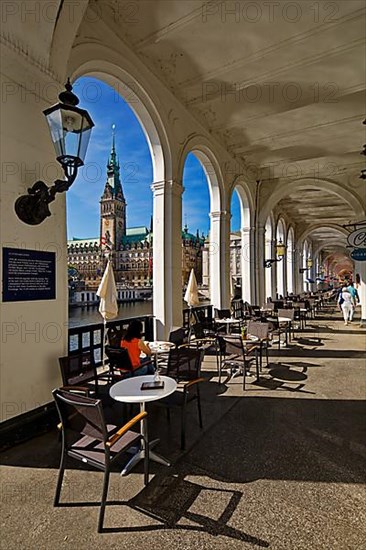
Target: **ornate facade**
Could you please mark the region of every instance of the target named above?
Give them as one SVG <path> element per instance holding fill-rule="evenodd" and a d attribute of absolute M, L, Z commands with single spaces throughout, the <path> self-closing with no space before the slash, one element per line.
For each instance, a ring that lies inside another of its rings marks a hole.
<path fill-rule="evenodd" d="M 117 157 L 115 146 L 115 137 L 113 133 L 111 154 L 107 166 L 107 179 L 103 193 L 100 200 L 100 238 L 81 239 L 75 238 L 68 241 L 68 266 L 77 270 L 86 288 L 92 290 L 97 288 L 104 270 L 106 253 L 111 253 L 114 271 L 117 286 L 131 288 L 152 286 L 153 254 L 153 241 L 152 224 L 149 230 L 145 226 L 126 228 L 126 210 L 127 204 L 123 192 L 120 175 L 120 167 Z M 191 269 L 194 268 L 198 283 L 202 283 L 202 251 L 205 240 L 203 235 L 189 233 L 187 224 L 182 231 L 182 287 L 187 283 Z"/>

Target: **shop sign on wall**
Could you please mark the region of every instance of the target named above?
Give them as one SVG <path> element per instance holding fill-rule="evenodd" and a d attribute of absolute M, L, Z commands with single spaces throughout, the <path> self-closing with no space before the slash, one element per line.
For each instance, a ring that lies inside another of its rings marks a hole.
<path fill-rule="evenodd" d="M 351 253 L 351 257 L 353 260 L 360 261 L 366 261 L 366 248 L 355 248 Z"/>
<path fill-rule="evenodd" d="M 7 248 L 3 247 L 3 302 L 46 300 L 51 300 L 56 298 L 56 254 L 53 252 Z"/>
<path fill-rule="evenodd" d="M 348 245 L 354 248 L 366 248 L 366 227 L 362 227 L 350 233 L 347 238 Z"/>

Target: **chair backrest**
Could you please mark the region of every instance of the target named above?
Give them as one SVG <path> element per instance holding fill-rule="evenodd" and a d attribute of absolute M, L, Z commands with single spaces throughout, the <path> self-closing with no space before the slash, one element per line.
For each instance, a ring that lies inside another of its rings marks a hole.
<path fill-rule="evenodd" d="M 305 302 L 296 302 L 296 307 L 303 309 L 305 308 Z"/>
<path fill-rule="evenodd" d="M 278 312 L 278 317 L 284 317 L 288 318 L 292 320 L 294 319 L 294 315 L 295 311 L 294 309 L 279 309 Z"/>
<path fill-rule="evenodd" d="M 113 368 L 130 371 L 133 371 L 133 367 L 131 361 L 127 348 L 116 348 L 109 346 L 105 346 L 105 352 L 109 360 L 110 367 L 113 371 Z"/>
<path fill-rule="evenodd" d="M 214 308 L 215 316 L 215 318 L 222 319 L 231 318 L 231 313 L 230 309 L 220 309 Z"/>
<path fill-rule="evenodd" d="M 206 316 L 205 311 L 201 310 L 193 310 L 193 314 L 196 322 L 200 324 L 201 324 L 202 328 L 205 329 L 211 330 L 215 330 L 215 325 L 214 321 L 211 316 Z"/>
<path fill-rule="evenodd" d="M 171 342 L 178 346 L 188 343 L 188 331 L 185 327 L 181 327 L 179 328 L 174 330 L 170 332 L 169 337 L 169 342 Z"/>
<path fill-rule="evenodd" d="M 195 323 L 191 325 L 191 331 L 197 340 L 198 339 L 204 339 L 205 337 L 205 335 L 203 327 L 201 323 Z"/>
<path fill-rule="evenodd" d="M 167 376 L 170 376 L 178 381 L 187 381 L 195 379 L 200 376 L 202 362 L 204 354 L 204 350 L 195 348 L 175 348 L 170 350 L 169 355 L 167 369 Z"/>
<path fill-rule="evenodd" d="M 108 435 L 105 423 L 102 405 L 100 400 L 82 396 L 60 389 L 56 389 L 52 391 L 62 426 L 63 430 L 64 441 L 66 448 L 70 448 L 76 440 L 80 439 L 80 435 L 88 436 L 103 442 L 107 441 Z"/>
<path fill-rule="evenodd" d="M 66 385 L 78 385 L 92 380 L 97 381 L 97 376 L 95 363 L 93 353 L 89 351 L 78 354 L 75 354 L 59 358 L 59 362 L 62 376 L 63 384 Z"/>
<path fill-rule="evenodd" d="M 219 337 L 219 348 L 221 352 L 230 355 L 238 355 L 244 357 L 244 348 L 242 339 L 241 335 L 232 334 L 230 335 L 224 335 Z"/>
<path fill-rule="evenodd" d="M 250 335 L 255 336 L 262 340 L 268 338 L 269 328 L 269 323 L 265 322 L 261 322 L 250 320 L 247 327 L 248 333 Z"/>
<path fill-rule="evenodd" d="M 126 330 L 122 330 L 115 327 L 109 327 L 108 329 L 107 336 L 108 342 L 111 347 L 119 348 L 123 336 Z"/>

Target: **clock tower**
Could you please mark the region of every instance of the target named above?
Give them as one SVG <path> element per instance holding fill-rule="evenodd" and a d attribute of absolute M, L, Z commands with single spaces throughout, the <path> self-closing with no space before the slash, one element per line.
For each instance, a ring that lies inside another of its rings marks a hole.
<path fill-rule="evenodd" d="M 109 248 L 112 252 L 118 251 L 121 246 L 121 239 L 126 233 L 126 202 L 123 193 L 120 177 L 120 166 L 117 157 L 115 147 L 115 124 L 112 127 L 112 146 L 107 168 L 107 181 L 100 202 L 100 242 L 103 253 Z"/>

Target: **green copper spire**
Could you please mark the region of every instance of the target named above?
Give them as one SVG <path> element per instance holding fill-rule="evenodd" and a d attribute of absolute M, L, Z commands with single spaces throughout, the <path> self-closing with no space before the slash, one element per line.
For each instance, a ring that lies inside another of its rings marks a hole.
<path fill-rule="evenodd" d="M 107 165 L 108 181 L 112 188 L 114 196 L 124 200 L 123 192 L 121 183 L 120 178 L 120 166 L 117 157 L 115 145 L 115 131 L 116 127 L 114 123 L 112 126 L 112 145 L 109 160 Z"/>

